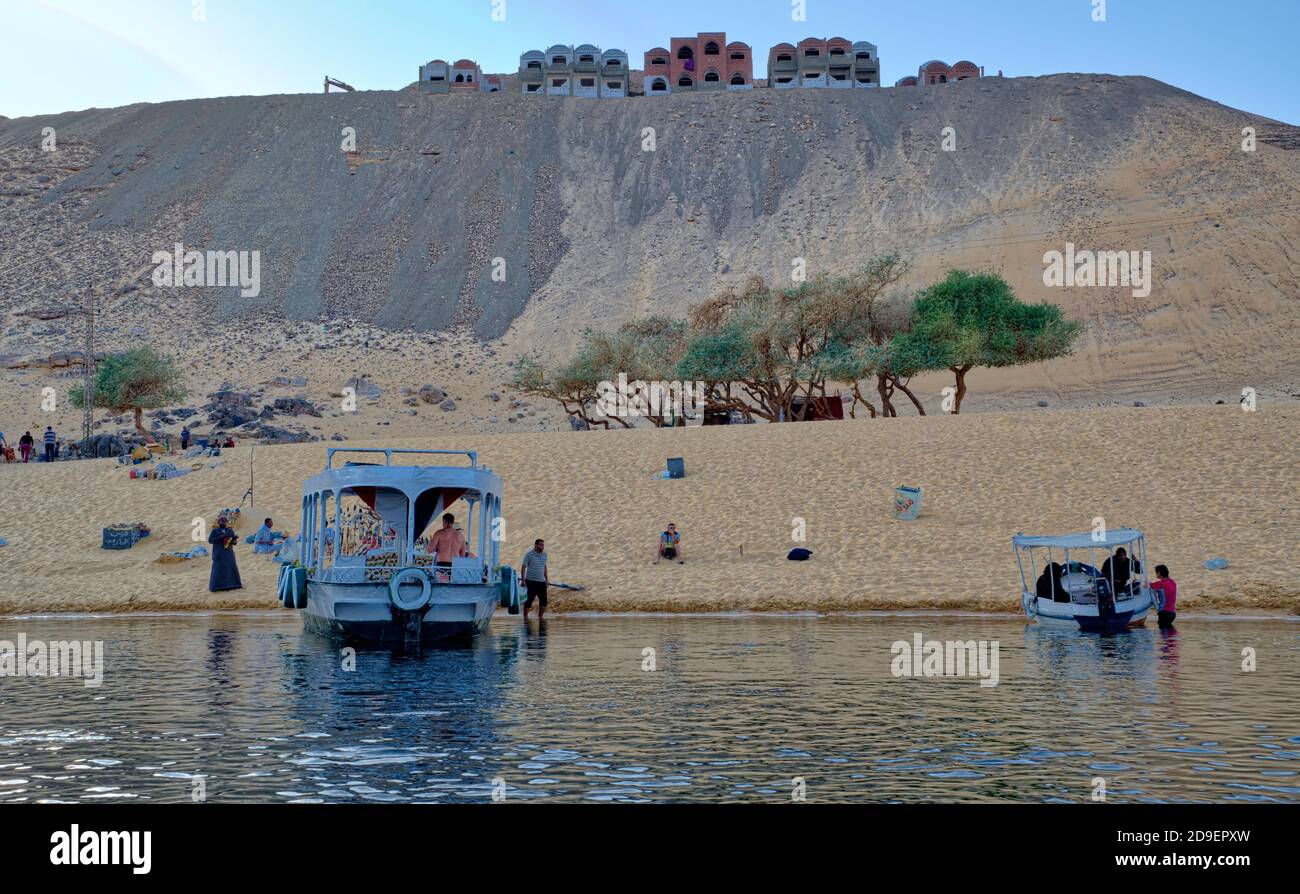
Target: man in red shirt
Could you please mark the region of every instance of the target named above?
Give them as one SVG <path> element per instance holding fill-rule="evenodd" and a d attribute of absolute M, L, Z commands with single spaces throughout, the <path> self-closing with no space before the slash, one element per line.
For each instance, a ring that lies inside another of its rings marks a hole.
<path fill-rule="evenodd" d="M 1162 564 L 1154 567 L 1158 579 L 1150 584 L 1151 590 L 1158 590 L 1163 596 L 1158 613 L 1158 624 L 1161 629 L 1168 629 L 1172 627 L 1176 614 L 1177 585 L 1175 581 L 1170 578 L 1168 567 Z"/>

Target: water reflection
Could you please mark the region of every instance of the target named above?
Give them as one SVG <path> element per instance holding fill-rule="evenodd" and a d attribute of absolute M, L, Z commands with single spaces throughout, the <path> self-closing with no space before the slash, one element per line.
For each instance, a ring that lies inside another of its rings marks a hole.
<path fill-rule="evenodd" d="M 0 678 L 0 801 L 191 800 L 197 776 L 213 801 L 484 801 L 503 791 L 507 800 L 720 801 L 789 800 L 794 778 L 804 779 L 809 801 L 1088 801 L 1100 777 L 1111 801 L 1300 800 L 1300 711 L 1293 696 L 1300 673 L 1294 623 L 1183 621 L 1179 631 L 1141 630 L 1105 638 L 990 617 L 560 617 L 541 622 L 498 617 L 492 633 L 471 643 L 407 653 L 389 649 L 351 651 L 300 630 L 296 617 L 286 614 L 0 621 L 0 638 L 104 639 L 106 664 L 103 686 L 94 690 L 73 679 Z M 1000 684 L 983 688 L 973 679 L 895 678 L 890 671 L 890 644 L 919 632 L 927 638 L 1000 642 Z M 1242 649 L 1255 649 L 1259 668 L 1243 670 Z"/>

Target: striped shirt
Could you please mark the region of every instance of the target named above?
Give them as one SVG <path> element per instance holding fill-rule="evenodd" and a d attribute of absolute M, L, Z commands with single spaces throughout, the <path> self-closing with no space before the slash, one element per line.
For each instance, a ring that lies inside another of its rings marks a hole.
<path fill-rule="evenodd" d="M 524 580 L 545 581 L 546 577 L 545 571 L 547 560 L 547 555 L 545 551 L 539 553 L 534 549 L 527 551 L 521 562 L 524 567 Z"/>
<path fill-rule="evenodd" d="M 52 445 L 56 443 L 56 433 L 48 428 L 44 434 L 44 443 L 48 445 Z"/>

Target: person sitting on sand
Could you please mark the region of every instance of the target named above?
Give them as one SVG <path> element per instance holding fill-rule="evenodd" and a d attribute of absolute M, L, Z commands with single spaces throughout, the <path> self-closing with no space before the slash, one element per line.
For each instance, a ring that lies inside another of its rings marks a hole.
<path fill-rule="evenodd" d="M 431 538 L 428 545 L 428 550 L 434 554 L 436 567 L 451 568 L 453 558 L 468 556 L 467 544 L 463 533 L 454 527 L 455 518 L 453 514 L 448 512 L 442 516 L 443 526 Z"/>
<path fill-rule="evenodd" d="M 209 536 L 208 541 L 212 546 L 212 566 L 210 575 L 209 590 L 215 592 L 243 589 L 235 557 L 234 546 L 238 540 L 236 532 L 230 527 L 226 516 L 222 516 L 217 519 L 217 526 Z"/>
<path fill-rule="evenodd" d="M 653 564 L 658 564 L 661 558 L 666 558 L 670 560 L 676 559 L 679 564 L 684 564 L 684 552 L 681 543 L 681 535 L 676 529 L 675 524 L 670 523 L 665 530 L 659 535 L 656 558 Z"/>
<path fill-rule="evenodd" d="M 1177 587 L 1176 583 L 1169 575 L 1169 570 L 1167 566 L 1161 564 L 1154 567 L 1158 579 L 1150 583 L 1150 589 L 1159 591 L 1163 597 L 1157 614 L 1159 628 L 1164 629 L 1171 629 L 1176 616 L 1176 609 Z"/>
<path fill-rule="evenodd" d="M 263 525 L 254 536 L 254 554 L 278 555 L 283 544 L 276 542 L 276 537 L 272 527 L 272 518 L 266 518 Z"/>

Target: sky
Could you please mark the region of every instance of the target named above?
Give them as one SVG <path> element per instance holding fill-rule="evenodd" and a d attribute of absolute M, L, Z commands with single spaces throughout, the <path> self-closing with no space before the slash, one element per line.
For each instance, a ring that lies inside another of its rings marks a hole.
<path fill-rule="evenodd" d="M 0 0 L 0 114 L 10 117 L 210 96 L 318 92 L 327 73 L 360 89 L 398 89 L 417 79 L 419 65 L 432 59 L 474 58 L 488 72 L 515 71 L 520 53 L 558 43 L 625 49 L 639 68 L 642 53 L 675 37 L 720 30 L 754 48 L 756 76 L 763 76 L 768 48 L 810 36 L 873 41 L 878 47 L 886 86 L 930 59 L 968 60 L 1011 77 L 1076 71 L 1149 76 L 1233 107 L 1293 124 L 1300 123 L 1300 86 L 1295 77 L 1295 40 L 1300 34 L 1300 0 L 820 0 L 658 0 L 620 3 L 607 0 Z M 805 20 L 794 20 L 802 3 Z M 1094 20 L 1104 5 L 1104 21 Z"/>

